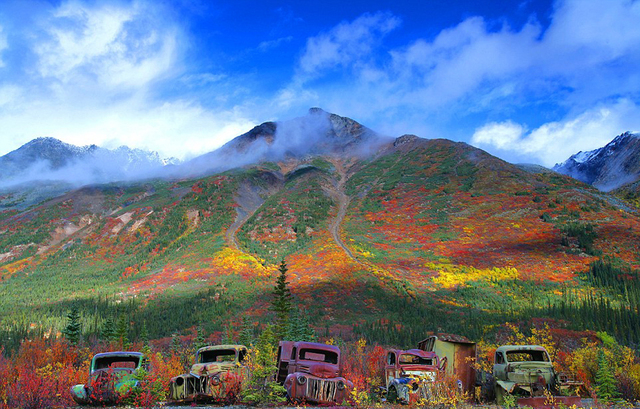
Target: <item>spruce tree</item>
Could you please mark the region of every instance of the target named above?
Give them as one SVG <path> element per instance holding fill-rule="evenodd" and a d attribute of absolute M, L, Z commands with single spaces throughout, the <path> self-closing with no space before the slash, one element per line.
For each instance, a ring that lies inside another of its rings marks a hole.
<path fill-rule="evenodd" d="M 283 259 L 278 269 L 279 272 L 273 294 L 272 308 L 276 315 L 275 330 L 275 335 L 280 341 L 286 337 L 289 317 L 291 312 L 292 300 L 292 295 L 288 285 L 286 274 L 288 270 L 285 262 Z"/>
<path fill-rule="evenodd" d="M 151 348 L 149 340 L 149 334 L 146 325 L 146 321 L 144 321 L 143 324 L 141 331 L 140 336 L 141 341 L 143 342 L 142 351 L 147 357 L 151 354 Z"/>
<path fill-rule="evenodd" d="M 597 354 L 598 367 L 595 379 L 597 394 L 598 398 L 604 402 L 609 402 L 618 397 L 618 390 L 617 392 L 615 377 L 603 350 L 604 349 L 599 348 Z"/>
<path fill-rule="evenodd" d="M 233 324 L 229 323 L 224 326 L 223 338 L 222 339 L 223 344 L 235 344 L 235 340 Z"/>
<path fill-rule="evenodd" d="M 125 315 L 121 315 L 119 319 L 116 327 L 115 336 L 119 343 L 119 345 L 122 350 L 126 350 L 130 347 L 130 343 L 128 337 L 128 330 L 129 330 Z"/>
<path fill-rule="evenodd" d="M 239 343 L 248 347 L 255 343 L 254 342 L 255 336 L 254 327 L 250 320 L 248 316 L 244 315 L 242 319 L 242 324 L 239 335 Z"/>
<path fill-rule="evenodd" d="M 115 324 L 113 319 L 110 315 L 105 321 L 102 326 L 100 333 L 100 335 L 101 339 L 109 343 L 113 341 L 115 338 Z"/>
<path fill-rule="evenodd" d="M 67 316 L 68 321 L 66 327 L 61 332 L 71 345 L 77 345 L 80 340 L 81 332 L 80 314 L 77 307 L 73 307 Z"/>
<path fill-rule="evenodd" d="M 175 333 L 172 333 L 172 337 L 169 348 L 174 355 L 180 354 L 179 353 L 182 347 L 182 343 L 177 333 L 173 332 Z"/>
<path fill-rule="evenodd" d="M 193 346 L 196 352 L 199 349 L 208 345 L 206 338 L 205 331 L 201 324 L 196 329 L 196 335 L 194 339 Z"/>

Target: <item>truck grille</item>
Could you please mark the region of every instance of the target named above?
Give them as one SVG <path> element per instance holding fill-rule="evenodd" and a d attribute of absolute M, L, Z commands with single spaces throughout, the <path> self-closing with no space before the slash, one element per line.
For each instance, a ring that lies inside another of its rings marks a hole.
<path fill-rule="evenodd" d="M 329 380 L 317 379 L 309 378 L 306 384 L 306 394 L 307 399 L 312 400 L 318 402 L 334 402 L 336 398 L 337 388 L 337 382 Z"/>

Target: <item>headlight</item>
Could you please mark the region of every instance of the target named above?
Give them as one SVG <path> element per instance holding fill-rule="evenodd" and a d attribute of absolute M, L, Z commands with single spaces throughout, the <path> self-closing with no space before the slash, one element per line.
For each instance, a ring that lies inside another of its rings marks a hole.
<path fill-rule="evenodd" d="M 337 387 L 339 390 L 343 390 L 345 387 L 345 386 L 344 382 L 340 380 L 339 382 L 338 380 Z"/>
<path fill-rule="evenodd" d="M 301 375 L 297 377 L 297 382 L 302 385 L 306 383 L 307 382 L 307 378 L 304 376 Z"/>
<path fill-rule="evenodd" d="M 215 386 L 220 384 L 220 379 L 218 375 L 216 375 L 209 378 L 209 380 L 210 384 Z"/>

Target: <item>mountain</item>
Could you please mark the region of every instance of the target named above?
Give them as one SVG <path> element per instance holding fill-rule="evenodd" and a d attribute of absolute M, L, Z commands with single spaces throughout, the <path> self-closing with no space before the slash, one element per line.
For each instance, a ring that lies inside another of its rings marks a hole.
<path fill-rule="evenodd" d="M 195 158 L 176 169 L 175 176 L 189 176 L 202 175 L 263 161 L 276 161 L 288 158 L 300 158 L 306 155 L 314 155 L 347 153 L 355 155 L 365 155 L 376 150 L 383 142 L 389 142 L 390 138 L 382 136 L 352 119 L 329 113 L 319 108 L 311 108 L 306 116 L 280 122 L 266 122 L 235 138 L 218 149 Z"/>
<path fill-rule="evenodd" d="M 93 145 L 80 147 L 66 143 L 54 138 L 44 137 L 32 140 L 18 149 L 0 157 L 0 184 L 4 186 L 13 185 L 36 181 L 55 181 L 66 182 L 77 186 L 94 183 L 106 183 L 116 181 L 134 180 L 156 175 L 166 162 L 160 159 L 157 153 L 122 146 L 112 150 L 103 148 Z"/>
<path fill-rule="evenodd" d="M 592 185 L 603 191 L 610 191 L 640 179 L 640 135 L 625 132 L 614 139 L 604 147 L 589 152 L 579 152 L 560 164 L 556 164 L 553 169 L 558 172 L 571 176 L 579 180 Z"/>
<path fill-rule="evenodd" d="M 139 340 L 143 325 L 152 338 L 168 337 L 173 333 L 187 334 L 201 324 L 208 333 L 220 335 L 226 325 L 232 333 L 245 319 L 252 325 L 266 325 L 270 322 L 269 303 L 278 267 L 285 260 L 295 305 L 321 335 L 364 338 L 384 344 L 411 347 L 429 331 L 450 332 L 477 339 L 496 324 L 538 321 L 561 329 L 605 331 L 629 343 L 640 344 L 640 262 L 636 253 L 640 235 L 640 216 L 610 195 L 565 175 L 515 166 L 472 146 L 443 139 L 426 140 L 411 134 L 387 139 L 348 118 L 313 109 L 309 115 L 289 122 L 267 122 L 236 138 L 189 169 L 205 173 L 173 180 L 159 179 L 83 187 L 27 208 L 0 211 L 0 343 L 8 348 L 27 336 L 56 333 L 64 326 L 71 306 L 80 308 L 85 337 L 98 336 L 106 320 L 124 316 L 130 324 L 129 340 Z M 216 162 L 227 155 L 229 163 Z"/>

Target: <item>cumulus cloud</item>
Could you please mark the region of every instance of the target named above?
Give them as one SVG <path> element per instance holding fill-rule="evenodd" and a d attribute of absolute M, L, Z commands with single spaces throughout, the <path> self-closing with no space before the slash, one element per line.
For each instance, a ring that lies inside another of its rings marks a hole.
<path fill-rule="evenodd" d="M 634 130 L 633 126 L 637 126 L 635 119 L 640 115 L 640 106 L 626 99 L 622 99 L 613 104 L 599 106 L 572 117 L 559 121 L 550 122 L 529 131 L 523 125 L 507 121 L 498 123 L 492 122 L 478 128 L 472 136 L 471 143 L 501 156 L 511 153 L 525 154 L 536 159 L 541 163 L 547 166 L 552 166 L 565 160 L 570 156 L 578 152 L 591 150 L 604 146 L 624 130 Z"/>
<path fill-rule="evenodd" d="M 36 45 L 35 50 L 39 58 L 38 70 L 44 77 L 53 77 L 64 82 L 75 81 L 86 76 L 91 80 L 96 79 L 104 85 L 140 87 L 156 79 L 171 69 L 177 57 L 177 27 L 161 26 L 162 20 L 147 4 L 135 3 L 131 6 L 103 5 L 92 7 L 76 2 L 70 2 L 64 4 L 41 22 L 45 35 L 42 42 Z"/>
<path fill-rule="evenodd" d="M 490 118 L 484 130 L 492 130 L 491 135 L 476 131 L 476 140 L 491 138 L 492 146 L 506 147 L 507 137 L 520 138 L 530 124 L 509 122 L 515 115 L 532 119 L 532 125 L 542 130 L 570 122 L 584 114 L 595 115 L 602 106 L 610 106 L 616 100 L 636 101 L 640 91 L 640 72 L 631 68 L 640 64 L 640 1 L 600 0 L 592 1 L 566 0 L 555 3 L 549 27 L 543 27 L 533 16 L 521 27 L 513 27 L 506 22 L 488 21 L 482 17 L 470 17 L 430 38 L 420 38 L 389 50 L 383 45 L 384 34 L 398 26 L 400 20 L 387 13 L 362 16 L 350 22 L 341 23 L 328 32 L 309 39 L 298 64 L 298 72 L 323 79 L 322 84 L 293 82 L 281 92 L 288 104 L 305 103 L 313 96 L 313 102 L 335 111 L 354 116 L 383 131 L 397 129 L 393 123 L 407 124 L 406 132 L 428 131 L 430 137 L 450 137 L 453 132 L 459 140 L 469 138 L 481 114 Z M 627 129 L 601 125 L 597 131 L 606 133 L 599 139 L 609 139 Z M 376 20 L 387 21 L 379 30 L 371 29 L 366 22 Z M 635 129 L 640 128 L 640 117 L 636 116 L 626 124 Z M 331 76 L 332 68 L 341 68 L 342 77 Z M 541 127 L 544 116 L 551 122 L 547 128 Z M 571 146 L 584 149 L 580 142 Z M 457 130 L 466 127 L 466 135 Z M 536 152 L 532 146 L 527 152 Z"/>
<path fill-rule="evenodd" d="M 113 148 L 122 145 L 159 151 L 162 156 L 188 157 L 214 149 L 254 124 L 254 120 L 232 106 L 214 110 L 204 105 L 194 94 L 162 95 L 163 89 L 172 87 L 172 81 L 188 85 L 182 90 L 210 86 L 226 78 L 222 73 L 183 72 L 186 57 L 184 52 L 190 45 L 184 29 L 175 21 L 171 10 L 154 2 L 136 1 L 129 3 L 88 3 L 71 0 L 63 2 L 58 7 L 42 8 L 34 15 L 32 24 L 15 33 L 29 47 L 23 51 L 32 55 L 33 67 L 22 71 L 20 78 L 0 80 L 0 127 L 9 138 L 0 141 L 3 154 L 38 136 L 51 136 L 76 145 L 93 143 Z"/>
<path fill-rule="evenodd" d="M 303 53 L 299 62 L 299 74 L 302 78 L 313 77 L 325 70 L 337 67 L 344 67 L 356 64 L 364 58 L 370 58 L 375 46 L 379 44 L 380 39 L 400 25 L 401 19 L 387 12 L 378 12 L 374 14 L 367 13 L 350 22 L 342 22 L 327 32 L 308 39 Z"/>

